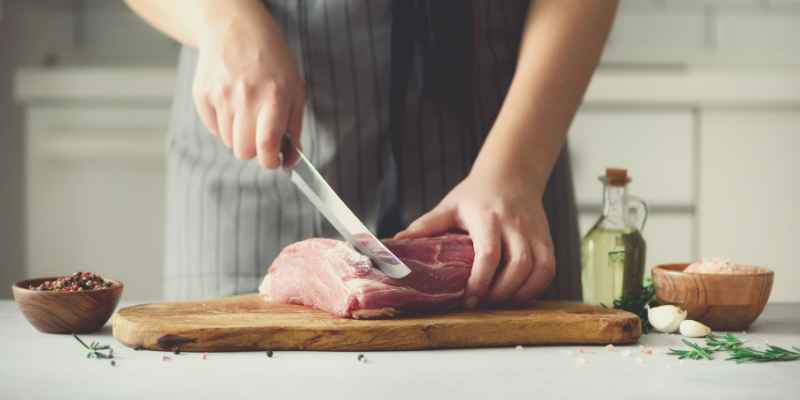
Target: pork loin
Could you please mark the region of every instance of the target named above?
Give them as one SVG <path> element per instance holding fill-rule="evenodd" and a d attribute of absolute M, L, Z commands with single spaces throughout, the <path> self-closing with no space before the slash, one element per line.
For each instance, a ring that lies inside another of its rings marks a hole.
<path fill-rule="evenodd" d="M 370 260 L 356 251 L 348 244 L 338 240 L 315 238 L 295 243 L 284 248 L 271 265 L 259 289 L 260 294 L 269 302 L 307 305 L 339 316 L 359 319 L 388 318 L 403 313 L 427 313 L 444 311 L 460 305 L 474 258 L 472 243 L 469 236 L 461 234 L 450 234 L 431 238 L 388 240 L 382 241 L 413 271 L 403 279 L 392 279 L 373 266 Z"/>

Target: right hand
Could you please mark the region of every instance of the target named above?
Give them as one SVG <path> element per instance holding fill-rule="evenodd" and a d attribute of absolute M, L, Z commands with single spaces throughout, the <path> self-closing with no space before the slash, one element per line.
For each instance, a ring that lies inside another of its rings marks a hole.
<path fill-rule="evenodd" d="M 193 87 L 193 94 L 198 113 L 204 124 L 230 148 L 238 159 L 247 160 L 256 157 L 264 168 L 273 169 L 281 166 L 280 148 L 282 136 L 288 133 L 295 145 L 299 146 L 304 103 L 304 84 L 293 56 L 279 28 L 260 1 L 239 1 L 242 8 L 229 15 L 215 15 L 209 12 L 209 22 L 198 38 L 198 61 Z M 290 165 L 296 160 L 297 154 L 286 154 L 283 163 Z"/>

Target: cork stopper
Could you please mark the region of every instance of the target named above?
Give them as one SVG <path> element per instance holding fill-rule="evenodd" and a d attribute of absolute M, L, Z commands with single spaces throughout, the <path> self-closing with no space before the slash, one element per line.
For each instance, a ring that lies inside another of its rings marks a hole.
<path fill-rule="evenodd" d="M 609 185 L 614 186 L 623 186 L 630 182 L 626 169 L 618 168 L 606 168 L 606 172 L 605 176 L 607 181 Z"/>

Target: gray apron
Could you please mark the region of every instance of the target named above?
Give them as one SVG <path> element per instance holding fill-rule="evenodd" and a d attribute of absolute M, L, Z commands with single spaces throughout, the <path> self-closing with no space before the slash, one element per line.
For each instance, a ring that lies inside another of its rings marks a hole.
<path fill-rule="evenodd" d="M 474 112 L 465 116 L 445 110 L 423 92 L 422 75 L 424 53 L 410 53 L 402 97 L 392 90 L 399 71 L 392 71 L 392 0 L 270 0 L 266 2 L 271 14 L 281 25 L 305 77 L 307 94 L 301 142 L 308 156 L 357 215 L 373 230 L 387 237 L 437 204 L 453 187 L 465 177 L 500 108 L 513 74 L 527 0 L 502 1 L 474 0 L 474 90 L 468 100 Z M 167 216 L 164 276 L 164 294 L 167 299 L 209 298 L 255 291 L 268 266 L 284 246 L 306 238 L 338 236 L 280 171 L 262 170 L 255 160 L 240 161 L 201 123 L 193 105 L 192 82 L 196 65 L 196 51 L 185 47 L 181 53 L 168 142 Z M 557 274 L 546 298 L 580 299 L 579 236 L 569 162 L 564 148 L 549 179 L 544 200 L 555 248 Z"/>

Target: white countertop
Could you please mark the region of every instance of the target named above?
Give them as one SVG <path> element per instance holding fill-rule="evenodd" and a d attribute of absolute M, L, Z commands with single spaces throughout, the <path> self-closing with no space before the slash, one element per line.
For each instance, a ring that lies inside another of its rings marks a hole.
<path fill-rule="evenodd" d="M 731 68 L 693 67 L 664 69 L 652 68 L 606 68 L 597 70 L 585 96 L 584 104 L 590 106 L 671 106 L 686 107 L 701 106 L 706 108 L 755 107 L 800 107 L 800 68 Z M 134 101 L 170 101 L 175 85 L 175 69 L 171 67 L 99 67 L 85 66 L 51 68 L 29 67 L 20 69 L 15 76 L 15 97 L 22 103 L 42 101 L 105 101 L 109 100 Z"/>
<path fill-rule="evenodd" d="M 366 353 L 367 363 L 357 362 L 357 353 L 315 352 L 275 352 L 274 358 L 267 358 L 264 352 L 242 353 L 211 353 L 205 361 L 198 353 L 175 354 L 132 350 L 115 342 L 108 326 L 99 334 L 83 336 L 88 340 L 97 340 L 114 346 L 117 365 L 113 368 L 107 360 L 86 359 L 82 348 L 71 336 L 42 334 L 31 328 L 12 301 L 1 301 L 0 306 L 0 395 L 3 399 L 149 399 L 153 398 L 188 399 L 240 398 L 261 399 L 404 399 L 539 398 L 590 399 L 614 398 L 701 399 L 796 399 L 800 389 L 800 361 L 794 362 L 738 365 L 719 357 L 712 361 L 680 361 L 664 354 L 668 347 L 680 345 L 680 336 L 657 334 L 643 336 L 641 344 L 654 348 L 654 355 L 642 354 L 638 345 L 618 347 L 612 353 L 601 346 L 585 347 L 590 353 L 579 352 L 577 346 L 531 347 L 520 350 L 512 348 Z M 750 343 L 800 346 L 800 314 L 797 304 L 771 304 L 745 337 Z M 162 361 L 162 355 L 168 355 L 172 361 Z"/>

